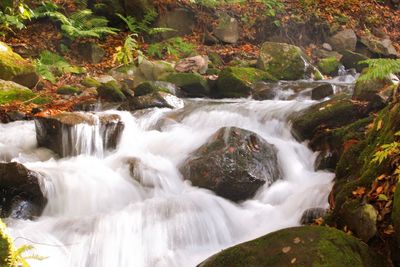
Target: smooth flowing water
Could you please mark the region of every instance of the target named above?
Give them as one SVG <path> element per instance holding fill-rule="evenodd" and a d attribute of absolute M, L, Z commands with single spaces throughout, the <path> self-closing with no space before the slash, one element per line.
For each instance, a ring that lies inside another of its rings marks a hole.
<path fill-rule="evenodd" d="M 210 255 L 235 244 L 252 239 L 278 229 L 297 225 L 304 210 L 314 207 L 327 207 L 327 197 L 331 187 L 332 173 L 314 171 L 315 154 L 304 144 L 299 143 L 292 137 L 287 119 L 290 114 L 298 112 L 316 102 L 301 98 L 293 100 L 279 100 L 257 101 L 244 99 L 232 101 L 187 100 L 185 108 L 179 110 L 155 109 L 150 111 L 133 113 L 113 111 L 105 112 L 120 115 L 126 127 L 116 150 L 58 159 L 49 149 L 37 148 L 34 122 L 17 122 L 0 126 L 0 160 L 21 162 L 31 169 L 43 174 L 43 189 L 49 201 L 42 216 L 35 221 L 7 220 L 17 245 L 33 244 L 38 255 L 49 257 L 42 261 L 31 261 L 32 266 L 75 266 L 79 267 L 142 266 L 195 266 Z M 283 178 L 268 187 L 262 187 L 253 199 L 236 204 L 217 196 L 210 191 L 191 186 L 179 173 L 179 167 L 190 153 L 202 145 L 218 129 L 227 126 L 236 126 L 255 132 L 277 147 L 279 164 L 283 172 Z M 77 135 L 82 140 L 98 138 L 89 127 L 80 127 Z M 128 164 L 134 159 L 140 159 L 133 179 Z M 85 146 L 85 151 L 93 151 Z"/>

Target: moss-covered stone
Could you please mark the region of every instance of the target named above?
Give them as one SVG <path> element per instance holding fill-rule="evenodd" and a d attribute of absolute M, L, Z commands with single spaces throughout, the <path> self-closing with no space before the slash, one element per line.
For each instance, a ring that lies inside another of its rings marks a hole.
<path fill-rule="evenodd" d="M 256 82 L 261 81 L 275 81 L 276 79 L 268 73 L 264 71 L 253 68 L 237 67 L 230 67 L 225 69 L 221 72 L 217 81 L 217 85 L 215 94 L 219 97 L 234 98 L 243 97 L 248 97 L 251 93 L 251 85 Z"/>
<path fill-rule="evenodd" d="M 196 73 L 174 73 L 169 75 L 164 79 L 163 80 L 174 84 L 179 87 L 190 97 L 203 97 L 209 95 L 210 90 L 206 79 L 200 75 Z"/>
<path fill-rule="evenodd" d="M 299 47 L 283 43 L 266 42 L 262 45 L 258 62 L 258 67 L 261 69 L 266 71 L 278 79 L 289 80 L 295 80 L 304 78 L 306 73 L 308 64 L 305 56 Z"/>
<path fill-rule="evenodd" d="M 341 59 L 341 63 L 348 69 L 352 68 L 356 69 L 356 71 L 361 73 L 364 68 L 368 67 L 368 64 L 364 63 L 360 63 L 361 61 L 369 59 L 368 58 L 368 57 L 364 55 L 348 50 L 346 50 L 342 52 L 343 56 Z"/>
<path fill-rule="evenodd" d="M 318 65 L 319 70 L 324 74 L 327 75 L 336 75 L 339 67 L 341 64 L 339 60 L 335 57 L 327 57 L 329 58 L 324 58 L 319 60 Z"/>
<path fill-rule="evenodd" d="M 120 86 L 119 85 L 116 81 L 110 81 L 104 84 L 103 84 L 97 88 L 98 95 L 102 98 L 106 100 L 114 102 L 118 102 L 125 101 L 126 97 L 123 93 Z"/>
<path fill-rule="evenodd" d="M 0 80 L 0 105 L 8 103 L 15 101 L 26 101 L 35 97 L 35 93 L 33 93 L 30 89 L 18 84 L 11 81 L 6 81 Z"/>
<path fill-rule="evenodd" d="M 319 129 L 329 129 L 341 127 L 351 123 L 368 115 L 368 110 L 360 103 L 353 102 L 347 95 L 338 95 L 330 100 L 313 106 L 297 114 L 293 115 L 290 119 L 292 123 L 292 133 L 300 140 L 312 139 Z"/>
<path fill-rule="evenodd" d="M 363 101 L 369 102 L 372 107 L 377 108 L 381 108 L 385 106 L 388 102 L 393 94 L 394 90 L 397 88 L 397 84 L 393 83 L 391 79 L 387 78 L 386 79 L 376 80 L 371 79 L 364 81 L 359 79 L 356 83 L 353 94 L 353 99 Z"/>
<path fill-rule="evenodd" d="M 72 86 L 63 86 L 59 88 L 58 88 L 56 92 L 61 95 L 77 95 L 81 93 L 81 90 L 79 88 Z"/>
<path fill-rule="evenodd" d="M 385 262 L 371 250 L 370 250 L 366 244 L 351 236 L 347 235 L 343 232 L 332 228 L 313 226 L 304 226 L 300 227 L 289 228 L 274 232 L 257 239 L 229 248 L 211 257 L 199 265 L 199 267 L 259 267 L 282 266 L 310 266 L 314 267 L 325 266 L 346 266 L 361 267 L 384 266 Z"/>
<path fill-rule="evenodd" d="M 35 70 L 34 66 L 24 59 L 19 55 L 13 52 L 9 46 L 2 42 L 0 42 L 0 79 L 13 81 L 17 83 L 31 88 L 35 86 L 39 78 Z"/>
<path fill-rule="evenodd" d="M 158 92 L 163 92 L 175 95 L 176 93 L 176 89 L 172 84 L 165 82 L 154 82 L 148 81 L 143 83 L 142 83 L 135 88 L 134 91 L 134 95 L 137 96 L 141 96 Z"/>
<path fill-rule="evenodd" d="M 97 80 L 91 77 L 88 76 L 84 78 L 81 82 L 82 85 L 88 87 L 99 87 L 101 84 L 102 83 Z"/>

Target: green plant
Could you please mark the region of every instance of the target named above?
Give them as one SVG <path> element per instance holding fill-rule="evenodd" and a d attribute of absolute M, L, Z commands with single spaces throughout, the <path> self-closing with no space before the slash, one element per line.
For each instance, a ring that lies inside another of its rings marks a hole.
<path fill-rule="evenodd" d="M 133 62 L 134 62 L 136 58 L 139 64 L 140 64 L 145 57 L 143 53 L 139 48 L 138 44 L 136 40 L 137 34 L 130 34 L 132 35 L 128 35 L 124 42 L 124 44 L 122 47 L 118 47 L 116 48 L 116 52 L 113 56 L 113 61 L 120 64 L 127 65 Z"/>
<path fill-rule="evenodd" d="M 25 253 L 35 248 L 30 245 L 24 245 L 16 249 L 13 242 L 11 238 L 7 233 L 7 227 L 0 218 L 0 266 L 9 267 L 29 267 L 27 260 L 29 259 L 42 260 L 46 257 L 42 257 L 35 254 L 32 254 L 28 256 L 24 256 Z"/>
<path fill-rule="evenodd" d="M 128 28 L 130 32 L 134 34 L 145 33 L 151 35 L 152 35 L 164 32 L 175 31 L 174 29 L 168 28 L 163 28 L 159 27 L 157 28 L 151 27 L 151 25 L 156 18 L 157 18 L 158 14 L 154 9 L 149 9 L 145 14 L 143 19 L 139 21 L 137 18 L 130 16 L 126 16 L 126 17 L 120 14 L 116 14 L 120 19 L 124 21 Z"/>
<path fill-rule="evenodd" d="M 60 22 L 61 26 L 62 33 L 67 37 L 73 40 L 79 38 L 100 38 L 107 34 L 114 34 L 119 30 L 115 28 L 108 27 L 108 21 L 106 18 L 99 16 L 95 16 L 92 11 L 87 9 L 78 11 L 74 13 L 69 17 L 58 11 L 54 10 L 54 6 L 47 5 L 45 6 L 46 10 L 41 16 L 45 16 L 53 19 Z M 48 7 L 53 7 L 51 9 Z"/>
<path fill-rule="evenodd" d="M 39 57 L 35 62 L 37 72 L 41 75 L 43 79 L 48 80 L 53 83 L 57 82 L 57 78 L 63 74 L 68 73 L 81 74 L 86 72 L 83 67 L 74 66 L 69 63 L 61 56 L 57 54 L 53 53 L 49 51 L 42 51 L 39 56 Z"/>
<path fill-rule="evenodd" d="M 0 35 L 5 35 L 7 31 L 8 32 L 13 32 L 13 28 L 19 29 L 23 29 L 25 26 L 24 21 L 29 20 L 33 17 L 34 17 L 34 13 L 27 5 L 22 2 L 15 7 L 15 8 L 10 6 L 6 7 L 3 12 L 0 9 Z"/>
<path fill-rule="evenodd" d="M 162 42 L 156 43 L 150 45 L 147 50 L 147 54 L 152 57 L 162 58 L 166 55 L 175 57 L 179 58 L 189 56 L 194 50 L 195 46 L 189 43 L 184 41 L 182 38 L 178 37 L 174 37 L 166 40 Z"/>
<path fill-rule="evenodd" d="M 359 81 L 376 80 L 381 80 L 386 78 L 391 74 L 393 74 L 400 73 L 400 59 L 391 59 L 381 58 L 379 59 L 370 59 L 362 61 L 358 64 L 368 64 L 369 67 L 367 69 L 358 79 Z"/>

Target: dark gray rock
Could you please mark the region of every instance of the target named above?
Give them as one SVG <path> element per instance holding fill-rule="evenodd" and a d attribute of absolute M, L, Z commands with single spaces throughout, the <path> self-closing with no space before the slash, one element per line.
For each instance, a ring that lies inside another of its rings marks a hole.
<path fill-rule="evenodd" d="M 339 52 L 345 50 L 355 51 L 357 42 L 357 37 L 355 33 L 352 29 L 346 29 L 339 32 L 332 36 L 328 39 L 328 43 L 332 46 L 333 50 L 334 50 Z"/>
<path fill-rule="evenodd" d="M 326 84 L 322 84 L 313 89 L 312 90 L 311 95 L 311 99 L 316 100 L 320 100 L 325 98 L 334 94 L 334 87 L 333 85 L 329 83 L 324 83 Z"/>
<path fill-rule="evenodd" d="M 278 164 L 276 148 L 254 133 L 246 130 L 234 127 L 226 127 L 219 130 L 203 145 L 191 154 L 188 159 L 184 162 L 180 170 L 184 178 L 190 180 L 194 186 L 210 189 L 218 195 L 233 201 L 239 201 L 251 198 L 262 185 L 272 183 L 281 177 L 281 172 Z"/>
<path fill-rule="evenodd" d="M 323 208 L 311 208 L 304 211 L 300 220 L 300 222 L 303 226 L 304 225 L 314 224 L 316 219 L 323 218 L 328 212 L 328 210 Z"/>

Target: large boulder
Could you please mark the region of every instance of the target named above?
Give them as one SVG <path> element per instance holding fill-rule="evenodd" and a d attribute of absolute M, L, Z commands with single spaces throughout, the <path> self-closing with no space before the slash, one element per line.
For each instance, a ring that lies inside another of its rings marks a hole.
<path fill-rule="evenodd" d="M 221 41 L 226 43 L 235 44 L 239 39 L 240 34 L 239 33 L 239 23 L 236 19 L 232 17 L 227 14 L 222 14 L 219 19 L 218 24 L 213 31 L 216 37 Z"/>
<path fill-rule="evenodd" d="M 120 107 L 121 110 L 131 110 L 129 111 L 151 108 L 165 108 L 178 109 L 184 107 L 184 102 L 179 98 L 169 93 L 161 91 L 134 97 Z"/>
<path fill-rule="evenodd" d="M 292 131 L 295 137 L 302 141 L 307 139 L 310 140 L 318 133 L 326 130 L 341 127 L 347 125 L 357 120 L 368 116 L 369 111 L 367 107 L 360 102 L 352 101 L 347 95 L 338 95 L 329 100 L 310 107 L 294 115 L 290 118 L 292 125 Z"/>
<path fill-rule="evenodd" d="M 246 97 L 250 95 L 252 88 L 252 84 L 259 81 L 272 81 L 277 80 L 267 72 L 257 69 L 253 68 L 237 67 L 230 67 L 223 70 L 219 75 L 215 92 L 213 93 L 218 97 L 227 98 L 231 98 Z"/>
<path fill-rule="evenodd" d="M 95 150 L 114 149 L 117 145 L 120 137 L 125 126 L 118 115 L 114 114 L 102 114 L 98 116 L 76 112 L 72 113 L 66 112 L 50 116 L 39 117 L 35 117 L 36 134 L 38 145 L 50 149 L 62 157 L 73 156 L 81 154 L 95 154 L 99 152 Z M 88 135 L 84 136 L 85 132 L 83 127 L 91 127 L 86 129 Z"/>
<path fill-rule="evenodd" d="M 109 81 L 109 82 L 102 84 L 97 88 L 97 92 L 100 98 L 101 98 L 108 101 L 115 102 L 121 102 L 126 100 L 126 96 L 124 94 L 120 85 L 115 81 Z"/>
<path fill-rule="evenodd" d="M 162 13 L 156 23 L 157 27 L 161 27 L 174 29 L 174 31 L 165 32 L 161 34 L 164 39 L 166 39 L 177 36 L 181 36 L 188 35 L 192 33 L 195 26 L 195 15 L 190 11 L 186 9 L 182 8 L 176 8 L 176 9 Z"/>
<path fill-rule="evenodd" d="M 360 41 L 363 44 L 367 47 L 369 51 L 376 54 L 387 57 L 399 57 L 399 53 L 398 53 L 393 45 L 391 40 L 387 38 L 379 38 L 371 34 L 367 34 L 369 35 L 365 35 L 361 36 Z"/>
<path fill-rule="evenodd" d="M 196 73 L 174 73 L 167 76 L 164 80 L 173 84 L 181 88 L 184 93 L 189 97 L 201 97 L 208 96 L 210 92 L 210 89 L 206 79 L 200 75 Z"/>
<path fill-rule="evenodd" d="M 184 178 L 190 180 L 194 186 L 210 189 L 218 195 L 233 201 L 239 201 L 251 198 L 260 187 L 265 184 L 270 184 L 281 177 L 281 173 L 277 158 L 277 151 L 275 147 L 256 134 L 246 130 L 234 127 L 226 127 L 220 129 L 203 145 L 191 154 L 181 167 L 181 172 Z"/>
<path fill-rule="evenodd" d="M 28 88 L 14 82 L 10 81 L 8 81 L 0 80 L 0 105 L 8 103 L 14 101 L 25 101 L 31 99 L 35 97 L 35 93 L 34 93 Z"/>
<path fill-rule="evenodd" d="M 209 258 L 197 267 L 243 267 L 241 266 L 254 267 L 287 266 L 342 266 L 365 267 L 385 266 L 385 261 L 381 258 L 363 242 L 353 237 L 333 228 L 317 226 L 303 226 L 280 230 L 248 242 L 240 244 L 222 251 Z"/>
<path fill-rule="evenodd" d="M 283 43 L 265 42 L 262 46 L 260 51 L 260 55 L 258 61 L 258 67 L 261 69 L 266 71 L 278 79 L 289 80 L 295 80 L 304 78 L 307 72 L 308 63 L 305 56 L 299 47 Z"/>
<path fill-rule="evenodd" d="M 28 169 L 21 164 L 14 162 L 10 163 L 0 163 L 0 213 L 1 217 L 11 217 L 21 219 L 32 219 L 33 217 L 40 216 L 47 202 L 47 199 L 41 189 L 41 179 L 39 174 Z"/>
<path fill-rule="evenodd" d="M 339 32 L 332 36 L 328 39 L 328 42 L 332 47 L 335 51 L 339 51 L 340 52 L 346 50 L 355 51 L 357 42 L 357 37 L 355 33 L 352 29 L 346 29 Z"/>
<path fill-rule="evenodd" d="M 0 79 L 12 81 L 30 88 L 34 87 L 37 83 L 39 78 L 35 70 L 35 67 L 26 60 L 19 55 L 13 52 L 9 46 L 2 42 L 0 42 Z"/>

